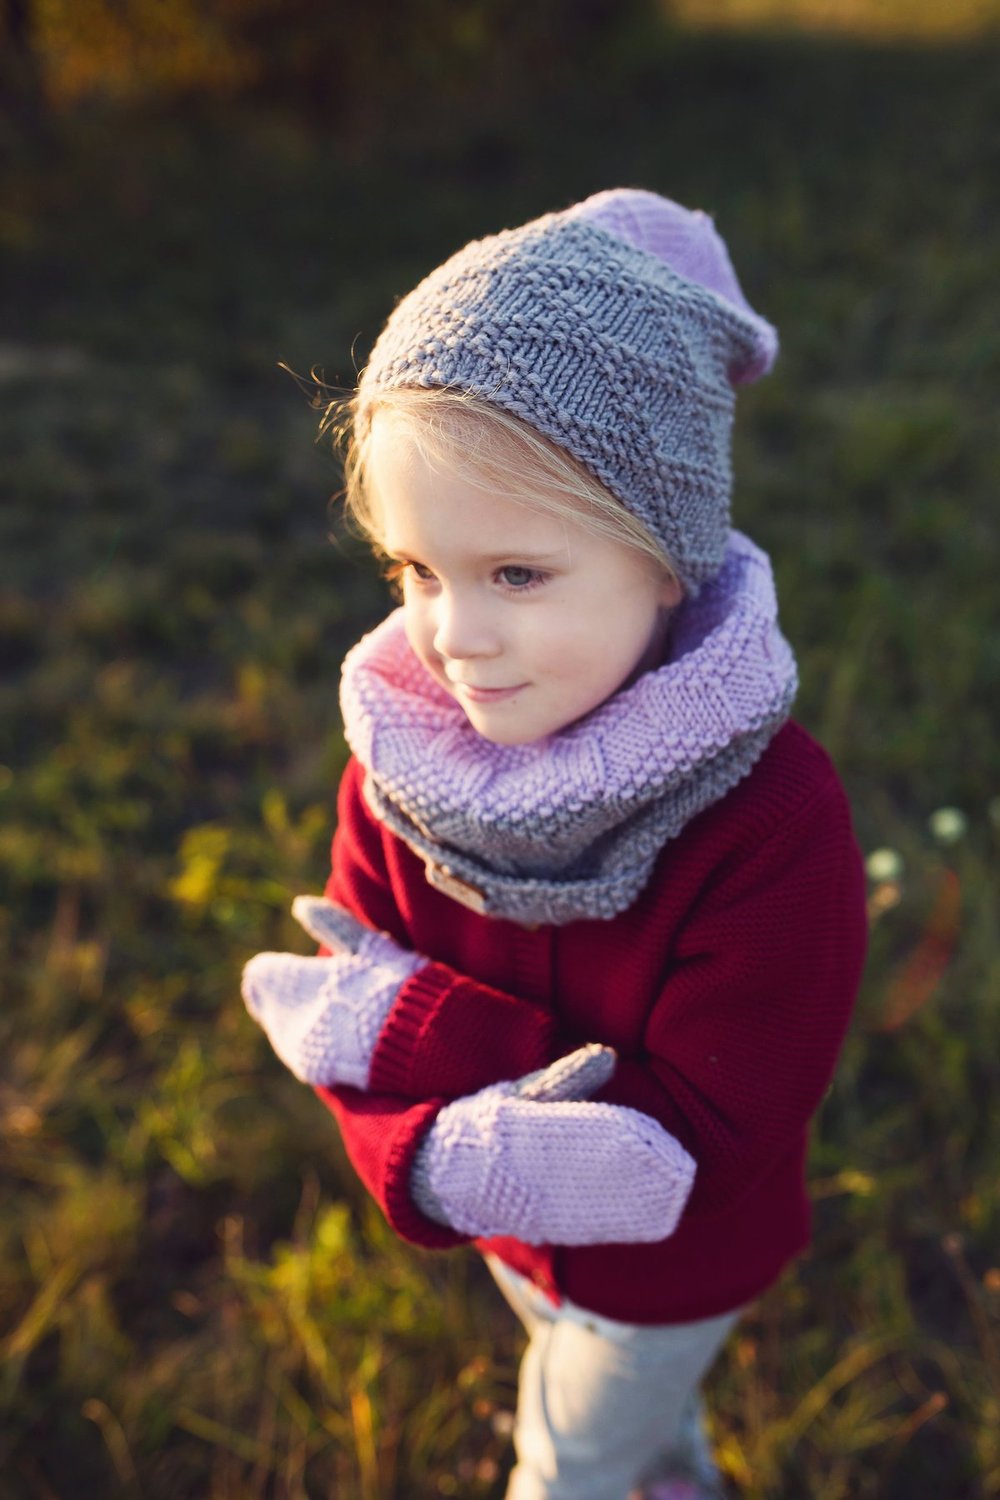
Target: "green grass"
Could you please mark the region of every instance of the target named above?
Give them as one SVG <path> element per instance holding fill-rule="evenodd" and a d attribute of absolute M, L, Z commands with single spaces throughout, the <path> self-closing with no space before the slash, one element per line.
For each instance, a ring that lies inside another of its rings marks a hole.
<path fill-rule="evenodd" d="M 499 1497 L 520 1339 L 474 1255 L 422 1256 L 395 1241 L 354 1180 L 326 1112 L 273 1058 L 239 1001 L 239 967 L 258 948 L 307 945 L 286 913 L 293 894 L 322 885 L 342 747 L 335 694 L 342 651 L 386 606 L 374 573 L 350 544 L 327 544 L 334 460 L 313 442 L 315 417 L 276 361 L 346 384 L 395 296 L 464 239 L 624 180 L 714 209 L 749 294 L 783 331 L 783 356 L 773 377 L 740 398 L 737 520 L 771 550 L 803 680 L 798 715 L 838 757 L 864 846 L 899 850 L 904 874 L 877 891 L 872 958 L 841 1070 L 820 1118 L 812 1161 L 816 1246 L 747 1317 L 711 1381 L 714 1436 L 736 1493 L 765 1500 L 1000 1496 L 1000 943 L 1000 652 L 996 394 L 1000 373 L 995 52 L 900 53 L 721 38 L 620 48 L 600 81 L 564 75 L 548 97 L 461 121 L 435 110 L 350 152 L 286 114 L 82 115 L 42 166 L 23 156 L 6 169 L 0 240 L 10 301 L 0 353 L 0 439 L 6 492 L 0 512 L 0 869 L 4 990 L 0 1076 L 0 1469 L 4 1499 L 63 1497 Z M 946 804 L 963 809 L 969 830 L 950 846 L 933 839 L 926 819 Z"/>

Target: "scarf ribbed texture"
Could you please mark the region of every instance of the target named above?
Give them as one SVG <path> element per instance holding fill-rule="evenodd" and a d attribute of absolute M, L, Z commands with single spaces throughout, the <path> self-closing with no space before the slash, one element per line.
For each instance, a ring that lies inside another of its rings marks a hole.
<path fill-rule="evenodd" d="M 341 703 L 348 744 L 366 770 L 365 795 L 375 815 L 425 861 L 430 882 L 476 910 L 528 925 L 617 916 L 642 892 L 662 846 L 748 774 L 790 711 L 797 685 L 794 655 L 779 629 L 772 573 L 767 555 L 740 533 L 732 532 L 724 563 L 716 577 L 680 606 L 673 617 L 669 659 L 574 725 L 528 745 L 498 746 L 475 731 L 458 705 L 429 675 L 407 642 L 400 608 L 350 650 L 344 664 Z"/>

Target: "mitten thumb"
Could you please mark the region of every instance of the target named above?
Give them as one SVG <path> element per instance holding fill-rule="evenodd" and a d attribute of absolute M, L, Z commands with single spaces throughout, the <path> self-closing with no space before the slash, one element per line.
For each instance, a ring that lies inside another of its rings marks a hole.
<path fill-rule="evenodd" d="M 555 1102 L 588 1099 L 607 1083 L 615 1071 L 618 1056 L 613 1048 L 597 1043 L 592 1043 L 581 1047 L 544 1068 L 523 1077 L 510 1090 L 511 1096 L 538 1102 Z"/>
<path fill-rule="evenodd" d="M 291 909 L 293 917 L 315 941 L 333 950 L 352 954 L 357 953 L 363 940 L 372 935 L 372 929 L 364 925 L 345 909 L 325 898 L 306 895 L 299 895 L 294 898 Z"/>

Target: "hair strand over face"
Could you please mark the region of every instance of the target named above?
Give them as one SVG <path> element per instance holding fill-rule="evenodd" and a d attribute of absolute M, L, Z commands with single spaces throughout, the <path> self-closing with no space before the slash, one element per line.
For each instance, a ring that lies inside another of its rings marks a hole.
<path fill-rule="evenodd" d="M 652 534 L 584 465 L 517 418 L 479 396 L 450 388 L 401 388 L 380 392 L 375 402 L 361 405 L 357 396 L 348 402 L 334 402 L 328 407 L 319 432 L 331 432 L 344 451 L 344 511 L 378 551 L 382 542 L 376 499 L 370 487 L 369 462 L 372 425 L 376 415 L 385 416 L 431 467 L 457 476 L 477 487 L 584 525 L 594 533 L 635 549 L 670 579 L 678 578 L 675 569 Z"/>

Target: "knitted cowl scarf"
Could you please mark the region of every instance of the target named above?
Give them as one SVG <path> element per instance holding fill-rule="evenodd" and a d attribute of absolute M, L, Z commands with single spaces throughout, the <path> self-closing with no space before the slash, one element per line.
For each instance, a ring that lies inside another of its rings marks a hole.
<path fill-rule="evenodd" d="M 366 770 L 365 797 L 375 815 L 425 861 L 429 882 L 475 910 L 530 926 L 615 917 L 643 890 L 662 846 L 748 774 L 790 711 L 797 685 L 795 659 L 779 628 L 769 557 L 742 534 L 733 531 L 720 573 L 673 614 L 668 659 L 574 724 L 535 743 L 500 746 L 481 736 L 416 657 L 405 636 L 402 608 L 394 612 L 350 651 L 344 663 L 341 702 L 348 745 Z"/>

